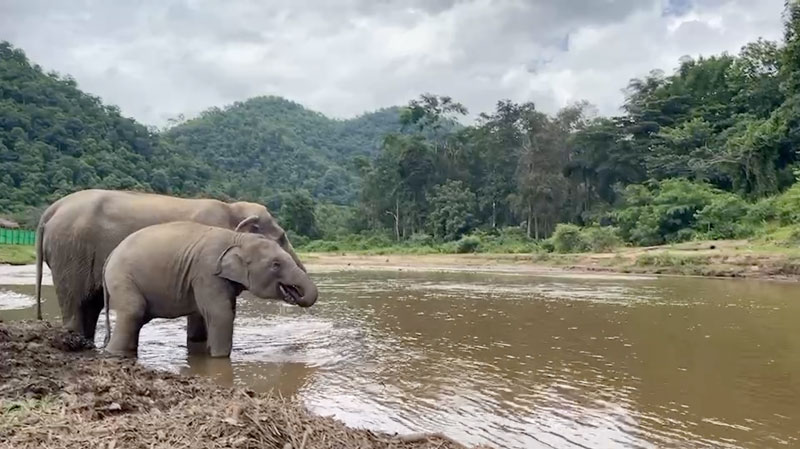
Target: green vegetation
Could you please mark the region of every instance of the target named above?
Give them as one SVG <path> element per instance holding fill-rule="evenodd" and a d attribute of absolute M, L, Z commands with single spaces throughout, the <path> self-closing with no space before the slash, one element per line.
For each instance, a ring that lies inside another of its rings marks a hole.
<path fill-rule="evenodd" d="M 35 263 L 35 251 L 33 246 L 13 245 L 0 245 L 0 264 L 22 265 Z"/>
<path fill-rule="evenodd" d="M 178 119 L 163 131 L 145 128 L 89 95 L 80 92 L 71 78 L 48 74 L 7 43 L 0 45 L 0 208 L 30 227 L 43 206 L 65 193 L 88 187 L 130 188 L 186 195 L 258 201 L 267 205 L 291 233 L 294 245 L 305 251 L 360 251 L 425 253 L 519 252 L 524 253 L 608 252 L 625 245 L 648 246 L 717 239 L 749 239 L 771 245 L 796 245 L 800 223 L 800 168 L 797 151 L 800 146 L 800 3 L 792 0 L 786 4 L 783 42 L 759 40 L 745 45 L 738 54 L 682 59 L 672 75 L 654 71 L 628 84 L 622 114 L 614 117 L 593 117 L 591 105 L 579 101 L 550 116 L 537 110 L 535 104 L 503 100 L 469 127 L 457 124 L 467 109 L 449 97 L 425 94 L 403 107 L 385 109 L 349 120 L 332 120 L 279 97 L 260 97 L 209 110 L 190 120 Z"/>

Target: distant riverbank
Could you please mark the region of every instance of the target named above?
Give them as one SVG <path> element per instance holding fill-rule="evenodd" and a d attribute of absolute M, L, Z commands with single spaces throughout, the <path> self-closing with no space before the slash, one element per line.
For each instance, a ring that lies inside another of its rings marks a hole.
<path fill-rule="evenodd" d="M 512 254 L 490 253 L 450 254 L 399 254 L 384 250 L 332 252 L 299 252 L 311 271 L 328 270 L 455 271 L 473 271 L 523 273 L 527 274 L 558 271 L 678 275 L 735 278 L 747 278 L 785 280 L 800 280 L 800 248 L 792 248 L 758 245 L 743 241 L 720 241 L 692 242 L 676 245 L 649 247 L 621 248 L 613 252 L 565 254 L 551 253 L 532 253 Z M 0 245 L 0 264 L 26 265 L 35 263 L 34 247 Z"/>
<path fill-rule="evenodd" d="M 589 273 L 596 272 L 609 273 L 681 275 L 692 276 L 786 280 L 800 280 L 800 249 L 757 246 L 744 241 L 717 241 L 713 242 L 694 242 L 671 246 L 662 246 L 642 248 L 622 248 L 614 252 L 600 253 L 558 254 L 554 253 L 508 254 L 481 253 L 475 254 L 376 254 L 370 251 L 358 252 L 317 252 L 300 254 L 311 270 L 381 270 L 404 271 L 475 271 L 529 274 L 566 271 Z"/>

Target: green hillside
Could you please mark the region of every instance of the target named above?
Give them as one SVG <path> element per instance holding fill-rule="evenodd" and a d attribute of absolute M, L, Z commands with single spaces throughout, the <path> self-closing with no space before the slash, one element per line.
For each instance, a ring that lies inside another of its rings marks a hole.
<path fill-rule="evenodd" d="M 176 126 L 164 133 L 164 141 L 170 146 L 193 155 L 204 165 L 214 167 L 219 176 L 214 180 L 215 188 L 232 197 L 244 197 L 275 204 L 281 193 L 296 189 L 306 189 L 318 200 L 339 204 L 350 204 L 356 200 L 360 185 L 354 159 L 359 156 L 371 157 L 377 154 L 383 135 L 400 131 L 399 108 L 391 108 L 365 114 L 351 120 L 334 120 L 283 98 L 270 96 L 253 98 L 221 109 L 213 108 L 202 113 L 199 117 Z"/>
<path fill-rule="evenodd" d="M 73 78 L 45 70 L 28 59 L 23 51 L 3 41 L 0 45 L 0 214 L 12 216 L 30 227 L 44 206 L 67 193 L 91 187 L 153 191 L 185 196 L 200 195 L 221 198 L 235 198 L 263 202 L 277 211 L 289 193 L 301 189 L 307 190 L 317 201 L 336 204 L 355 204 L 360 190 L 359 166 L 378 152 L 383 136 L 401 130 L 398 107 L 386 108 L 347 120 L 335 120 L 279 97 L 258 97 L 222 108 L 210 108 L 198 117 L 177 125 L 161 134 L 121 115 L 118 107 L 104 105 L 99 98 L 81 91 Z"/>
<path fill-rule="evenodd" d="M 34 219 L 38 208 L 69 192 L 91 187 L 171 191 L 187 195 L 195 194 L 208 184 L 211 171 L 194 163 L 193 159 L 161 144 L 159 136 L 133 120 L 122 116 L 116 107 L 103 105 L 98 98 L 80 91 L 72 78 L 46 72 L 39 66 L 31 63 L 22 51 L 0 41 L 0 211 L 17 216 L 28 224 Z"/>

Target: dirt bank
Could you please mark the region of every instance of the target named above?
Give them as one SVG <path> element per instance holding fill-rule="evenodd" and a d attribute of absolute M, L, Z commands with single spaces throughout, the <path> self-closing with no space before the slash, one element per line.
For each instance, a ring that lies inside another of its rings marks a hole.
<path fill-rule="evenodd" d="M 70 448 L 74 447 L 121 448 L 263 448 L 294 449 L 343 448 L 464 448 L 459 444 L 440 435 L 414 435 L 400 436 L 349 428 L 334 419 L 312 415 L 294 400 L 259 394 L 243 389 L 223 388 L 204 378 L 175 375 L 143 368 L 130 361 L 121 361 L 106 357 L 93 350 L 86 350 L 85 342 L 64 333 L 58 327 L 42 322 L 0 323 L 0 448 Z"/>
<path fill-rule="evenodd" d="M 311 271 L 340 270 L 442 271 L 474 271 L 531 274 L 540 274 L 572 272 L 586 274 L 601 273 L 648 274 L 800 281 L 800 249 L 793 248 L 760 247 L 744 241 L 717 241 L 713 242 L 694 242 L 671 246 L 663 246 L 644 248 L 625 248 L 609 253 L 555 254 L 429 254 L 421 255 L 399 254 L 373 255 L 353 253 L 305 253 L 301 256 Z"/>

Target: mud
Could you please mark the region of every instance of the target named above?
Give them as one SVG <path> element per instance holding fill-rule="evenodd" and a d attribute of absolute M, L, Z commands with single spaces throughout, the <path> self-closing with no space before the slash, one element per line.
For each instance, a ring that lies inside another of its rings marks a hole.
<path fill-rule="evenodd" d="M 69 447 L 130 448 L 278 448 L 282 449 L 353 448 L 465 448 L 440 434 L 395 435 L 350 428 L 335 419 L 312 415 L 298 401 L 269 394 L 261 394 L 245 389 L 232 389 L 219 386 L 209 379 L 151 370 L 138 365 L 135 361 L 111 358 L 93 350 L 85 350 L 88 343 L 47 322 L 28 321 L 0 324 L 0 448 L 65 448 Z"/>

